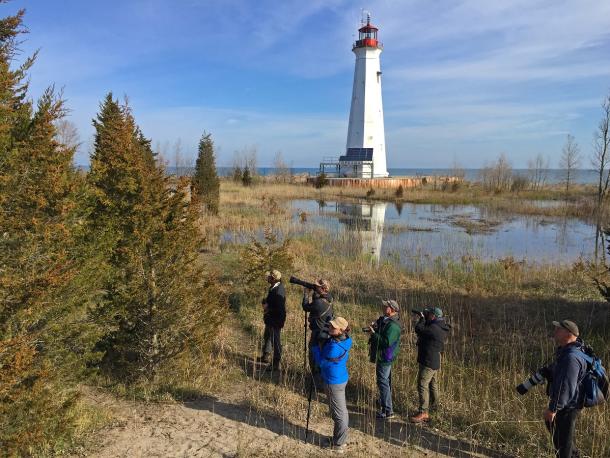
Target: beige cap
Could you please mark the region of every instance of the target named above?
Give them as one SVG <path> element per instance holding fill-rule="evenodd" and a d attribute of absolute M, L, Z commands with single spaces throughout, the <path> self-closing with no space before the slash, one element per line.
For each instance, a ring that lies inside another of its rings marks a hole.
<path fill-rule="evenodd" d="M 323 288 L 327 290 L 330 290 L 330 282 L 327 280 L 323 279 L 319 279 L 316 283 Z"/>
<path fill-rule="evenodd" d="M 336 317 L 335 319 L 330 321 L 331 326 L 336 329 L 338 329 L 342 331 L 345 331 L 348 327 L 349 325 L 346 319 L 342 317 Z"/>
<path fill-rule="evenodd" d="M 276 281 L 280 281 L 281 279 L 281 272 L 277 270 L 273 269 L 275 270 L 267 271 L 266 273 L 266 277 L 271 277 Z"/>

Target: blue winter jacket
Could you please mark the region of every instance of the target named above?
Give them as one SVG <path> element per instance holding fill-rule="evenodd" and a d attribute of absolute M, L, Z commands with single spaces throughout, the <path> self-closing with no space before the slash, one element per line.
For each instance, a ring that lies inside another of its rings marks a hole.
<path fill-rule="evenodd" d="M 583 407 L 584 390 L 580 389 L 580 384 L 583 379 L 587 369 L 587 364 L 583 357 L 582 342 L 578 341 L 557 349 L 556 358 L 556 362 L 549 368 L 553 371 L 550 386 L 550 395 L 549 410 L 556 411 L 575 408 L 579 409 Z"/>
<path fill-rule="evenodd" d="M 348 381 L 347 361 L 349 356 L 349 351 L 352 346 L 352 339 L 348 336 L 341 336 L 339 339 L 331 338 L 325 341 L 321 349 L 319 346 L 314 346 L 312 349 L 313 356 L 318 367 L 320 368 L 322 380 L 327 384 L 341 384 Z"/>

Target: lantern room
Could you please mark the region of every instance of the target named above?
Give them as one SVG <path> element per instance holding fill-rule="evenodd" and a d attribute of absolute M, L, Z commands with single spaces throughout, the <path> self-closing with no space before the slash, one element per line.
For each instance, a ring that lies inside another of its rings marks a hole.
<path fill-rule="evenodd" d="M 367 23 L 359 29 L 359 39 L 354 43 L 354 48 L 363 48 L 367 47 L 374 48 L 381 48 L 382 46 L 377 37 L 378 32 L 378 28 L 370 23 L 370 14 L 367 17 Z"/>

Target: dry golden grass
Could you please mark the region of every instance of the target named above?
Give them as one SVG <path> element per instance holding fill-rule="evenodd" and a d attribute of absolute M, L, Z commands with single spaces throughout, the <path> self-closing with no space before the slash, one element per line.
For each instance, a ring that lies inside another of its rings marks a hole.
<path fill-rule="evenodd" d="M 483 262 L 473 258 L 455 262 L 446 262 L 413 273 L 388 261 L 378 265 L 363 257 L 345 255 L 345 245 L 354 241 L 334 239 L 322 229 L 312 229 L 293 239 L 296 273 L 305 278 L 324 276 L 331 281 L 336 299 L 336 313 L 346 317 L 353 324 L 355 345 L 350 358 L 349 401 L 364 415 L 372 415 L 376 394 L 374 371 L 366 356 L 366 336 L 356 330 L 378 316 L 379 298 L 396 298 L 406 310 L 433 304 L 442 307 L 453 327 L 440 375 L 443 395 L 442 409 L 435 417 L 436 426 L 446 433 L 521 456 L 536 457 L 551 456 L 549 439 L 540 417 L 546 402 L 543 387 L 535 387 L 523 398 L 516 393 L 515 386 L 532 372 L 552 359 L 553 345 L 549 337 L 551 320 L 569 318 L 580 324 L 586 338 L 608 364 L 610 360 L 610 315 L 608 305 L 601 301 L 590 280 L 587 266 L 580 262 L 570 266 L 525 264 L 508 258 L 494 262 Z M 294 223 L 282 200 L 300 198 L 346 198 L 332 189 L 315 190 L 295 185 L 263 185 L 247 189 L 224 182 L 221 194 L 221 217 L 204 219 L 204 231 L 209 225 L 216 231 L 236 231 L 245 241 L 259 233 L 263 224 L 276 228 L 280 234 L 291 234 Z M 289 286 L 289 316 L 284 333 L 286 374 L 281 383 L 282 391 L 267 382 L 250 392 L 251 404 L 278 414 L 303 409 L 303 314 L 300 310 L 300 290 Z M 249 291 L 235 279 L 239 277 L 239 246 L 229 243 L 219 253 L 206 255 L 233 287 L 242 290 L 243 306 L 237 317 L 251 340 L 242 343 L 253 355 L 262 335 L 262 325 L 258 303 L 263 292 Z M 416 408 L 416 349 L 407 311 L 400 357 L 395 366 L 393 380 L 394 398 L 398 412 L 405 417 Z M 610 456 L 610 409 L 606 406 L 584 410 L 579 424 L 577 442 L 588 456 Z M 281 209 L 270 217 L 267 213 L 277 205 Z"/>

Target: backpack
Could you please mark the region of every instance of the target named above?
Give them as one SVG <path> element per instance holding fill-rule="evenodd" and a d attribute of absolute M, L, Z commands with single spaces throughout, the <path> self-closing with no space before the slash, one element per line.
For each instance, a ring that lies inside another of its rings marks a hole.
<path fill-rule="evenodd" d="M 584 407 L 592 407 L 603 403 L 608 399 L 609 391 L 609 382 L 607 373 L 600 360 L 592 351 L 589 346 L 586 351 L 582 351 L 580 355 L 587 363 L 587 370 L 580 384 L 584 392 Z"/>

